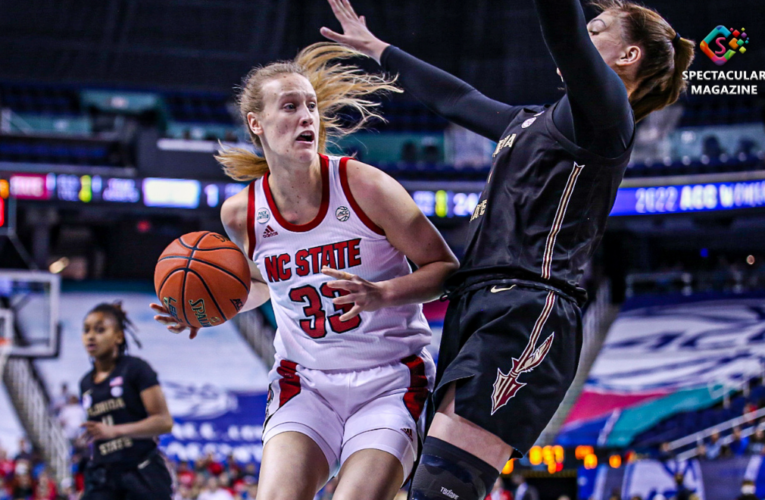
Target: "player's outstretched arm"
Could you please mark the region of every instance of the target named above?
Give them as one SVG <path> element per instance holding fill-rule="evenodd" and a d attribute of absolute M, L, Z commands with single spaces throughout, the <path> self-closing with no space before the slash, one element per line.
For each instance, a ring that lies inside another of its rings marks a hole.
<path fill-rule="evenodd" d="M 458 262 L 446 243 L 432 224 L 421 212 L 405 189 L 395 180 L 378 169 L 354 160 L 349 160 L 347 166 L 348 184 L 353 195 L 360 207 L 372 221 L 384 231 L 388 241 L 419 267 L 413 273 L 386 281 L 373 283 L 346 272 L 324 268 L 322 272 L 337 279 L 327 284 L 331 287 L 347 290 L 349 294 L 332 300 L 336 304 L 354 304 L 353 308 L 340 318 L 343 322 L 363 311 L 370 311 L 392 306 L 428 302 L 437 298 L 443 293 L 443 285 L 448 275 L 457 270 Z"/>
<path fill-rule="evenodd" d="M 365 18 L 356 14 L 348 0 L 328 0 L 336 17 L 341 25 L 343 33 L 337 33 L 325 27 L 321 29 L 321 34 L 327 38 L 355 49 L 378 61 L 386 71 L 397 75 L 403 87 L 436 113 L 457 124 L 495 141 L 500 139 L 509 122 L 522 108 L 518 106 L 512 106 L 490 99 L 465 82 L 375 37 L 367 27 Z"/>
<path fill-rule="evenodd" d="M 588 30 L 592 31 L 595 37 L 604 25 L 600 20 L 588 28 L 580 0 L 534 0 L 541 27 L 544 40 L 566 84 L 569 98 L 575 106 L 572 111 L 583 114 L 588 123 L 596 129 L 604 129 L 622 121 L 631 122 L 631 108 L 627 91 L 622 80 L 605 62 L 593 43 Z"/>

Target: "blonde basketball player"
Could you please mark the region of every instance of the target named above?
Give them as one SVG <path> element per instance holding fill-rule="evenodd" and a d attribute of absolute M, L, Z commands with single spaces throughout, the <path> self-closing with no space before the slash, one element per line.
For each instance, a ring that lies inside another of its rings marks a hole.
<path fill-rule="evenodd" d="M 391 82 L 330 61 L 361 55 L 357 52 L 334 44 L 317 44 L 304 49 L 294 61 L 274 63 L 251 71 L 244 82 L 238 103 L 254 144 L 263 150 L 263 158 L 242 150 L 227 150 L 218 157 L 231 178 L 253 180 L 245 190 L 225 202 L 220 215 L 228 234 L 251 259 L 253 288 L 244 310 L 257 306 L 271 297 L 279 329 L 275 341 L 277 360 L 270 375 L 269 400 L 263 438 L 265 444 L 258 493 L 259 500 L 310 499 L 339 470 L 339 481 L 333 499 L 391 499 L 410 473 L 417 453 L 423 406 L 434 381 L 435 367 L 425 348 L 430 342 L 430 331 L 419 304 L 439 297 L 445 277 L 458 267 L 453 253 L 400 184 L 379 170 L 355 160 L 323 155 L 327 138 L 361 128 L 374 113 L 374 104 L 364 97 L 379 91 L 396 91 Z M 360 118 L 349 130 L 333 115 L 341 108 L 353 107 Z M 157 320 L 168 323 L 172 332 L 184 329 L 162 314 Z M 417 264 L 413 273 L 406 259 Z"/>

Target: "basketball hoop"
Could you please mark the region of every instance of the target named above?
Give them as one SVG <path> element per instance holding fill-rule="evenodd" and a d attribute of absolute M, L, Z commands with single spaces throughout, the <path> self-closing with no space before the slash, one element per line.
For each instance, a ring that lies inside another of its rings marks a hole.
<path fill-rule="evenodd" d="M 2 376 L 4 372 L 5 363 L 11 351 L 12 343 L 8 339 L 4 338 L 0 338 L 0 381 L 2 380 Z"/>

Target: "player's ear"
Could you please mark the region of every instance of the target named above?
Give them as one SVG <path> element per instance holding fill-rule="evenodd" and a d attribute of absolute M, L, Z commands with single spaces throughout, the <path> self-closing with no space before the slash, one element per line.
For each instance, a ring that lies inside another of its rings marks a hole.
<path fill-rule="evenodd" d="M 629 45 L 623 52 L 619 58 L 616 62 L 617 65 L 624 66 L 629 66 L 635 64 L 639 62 L 642 56 L 642 51 L 640 47 L 636 45 Z"/>
<path fill-rule="evenodd" d="M 246 116 L 249 129 L 253 132 L 252 133 L 259 136 L 263 134 L 263 129 L 259 119 L 257 115 L 253 112 L 248 112 Z"/>

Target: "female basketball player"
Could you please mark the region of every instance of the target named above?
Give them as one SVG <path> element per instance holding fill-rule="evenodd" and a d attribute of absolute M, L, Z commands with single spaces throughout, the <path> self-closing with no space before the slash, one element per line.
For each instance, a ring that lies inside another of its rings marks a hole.
<path fill-rule="evenodd" d="M 361 128 L 374 114 L 374 104 L 364 97 L 379 91 L 396 90 L 388 80 L 364 74 L 354 67 L 330 62 L 362 54 L 334 44 L 317 44 L 303 50 L 294 61 L 275 63 L 253 70 L 245 79 L 239 98 L 240 110 L 254 143 L 263 151 L 263 158 L 242 150 L 228 150 L 218 157 L 229 175 L 240 180 L 256 179 L 244 191 L 226 201 L 220 215 L 229 235 L 252 260 L 253 291 L 243 309 L 258 305 L 271 296 L 278 326 L 275 342 L 277 359 L 270 376 L 269 399 L 263 439 L 265 443 L 258 492 L 259 500 L 310 499 L 339 468 L 334 500 L 392 499 L 410 473 L 418 448 L 418 422 L 436 371 L 425 347 L 430 343 L 430 331 L 419 304 L 439 297 L 448 274 L 457 268 L 457 261 L 444 241 L 399 183 L 378 170 L 350 158 L 324 156 L 326 138 Z M 340 108 L 354 108 L 360 119 L 347 129 L 335 114 Z M 183 329 L 156 304 L 157 318 L 175 332 Z M 412 273 L 407 258 L 418 266 Z"/>
<path fill-rule="evenodd" d="M 323 27 L 324 36 L 358 50 L 380 62 L 385 69 L 400 76 L 403 87 L 446 118 L 498 142 L 491 173 L 469 225 L 469 240 L 460 270 L 448 282 L 451 300 L 439 357 L 436 396 L 438 406 L 412 486 L 413 499 L 459 498 L 463 500 L 483 498 L 509 457 L 525 454 L 551 419 L 575 375 L 581 344 L 581 305 L 586 296 L 578 282 L 605 229 L 607 218 L 630 156 L 636 122 L 653 111 L 673 103 L 686 86 L 681 74 L 693 60 L 693 42 L 683 39 L 658 13 L 625 0 L 598 0 L 599 15 L 587 24 L 579 0 L 535 0 L 545 42 L 567 87 L 565 95 L 551 106 L 509 106 L 487 98 L 465 83 L 376 38 L 346 0 L 328 0 L 344 31 L 342 35 Z"/>
<path fill-rule="evenodd" d="M 142 499 L 170 500 L 172 495 L 172 481 L 164 460 L 157 450 L 156 437 L 171 431 L 173 422 L 155 372 L 144 360 L 126 354 L 127 344 L 125 333 L 131 330 L 132 324 L 119 303 L 101 303 L 88 313 L 84 321 L 82 339 L 89 356 L 93 359 L 93 367 L 80 382 L 81 399 L 89 420 L 83 425 L 87 437 L 92 444 L 90 460 L 85 472 L 85 490 L 82 500 Z"/>

